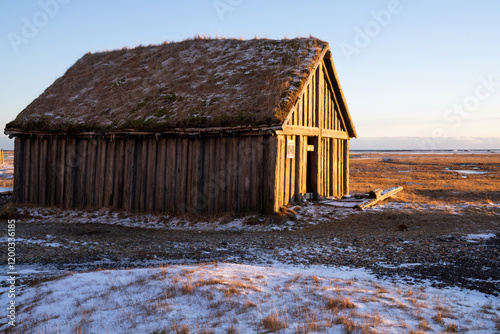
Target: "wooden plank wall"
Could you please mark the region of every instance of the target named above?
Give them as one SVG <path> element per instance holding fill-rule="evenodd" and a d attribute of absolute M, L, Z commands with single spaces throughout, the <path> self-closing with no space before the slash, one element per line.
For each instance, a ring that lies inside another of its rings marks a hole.
<path fill-rule="evenodd" d="M 16 202 L 56 206 L 67 208 L 94 208 L 107 207 L 132 211 L 192 213 L 247 212 L 272 212 L 274 208 L 275 183 L 274 172 L 277 156 L 277 138 L 272 136 L 252 135 L 248 136 L 179 137 L 133 136 L 129 138 L 78 138 L 22 136 L 15 139 L 15 198 Z"/>
<path fill-rule="evenodd" d="M 287 125 L 324 129 L 346 132 L 345 126 L 325 67 L 322 63 L 313 74 L 309 83 L 297 101 L 295 110 L 289 119 Z M 296 135 L 278 135 L 277 142 L 277 157 L 275 195 L 276 199 L 275 210 L 277 210 L 282 206 L 297 202 L 305 195 L 306 189 L 307 151 L 308 136 Z M 316 160 L 313 165 L 316 173 L 313 178 L 317 185 L 316 191 L 319 196 L 324 197 L 346 195 L 349 191 L 349 173 L 348 140 L 343 139 L 322 137 L 320 130 L 315 146 L 315 154 Z M 296 144 L 296 150 L 295 159 L 286 158 L 286 148 L 288 140 L 294 140 Z"/>
<path fill-rule="evenodd" d="M 303 94 L 299 97 L 296 104 L 296 108 L 288 121 L 288 125 L 310 127 L 315 127 L 340 131 L 346 131 L 333 90 L 328 81 L 328 75 L 326 70 L 323 65 L 320 65 L 315 72 L 309 84 L 305 89 Z"/>

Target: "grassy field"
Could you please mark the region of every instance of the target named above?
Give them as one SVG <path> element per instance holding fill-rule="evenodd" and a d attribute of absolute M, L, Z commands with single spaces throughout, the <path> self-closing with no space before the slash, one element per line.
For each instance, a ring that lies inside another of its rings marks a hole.
<path fill-rule="evenodd" d="M 398 185 L 404 186 L 404 191 L 397 197 L 401 201 L 411 203 L 423 203 L 435 205 L 448 204 L 500 204 L 500 155 L 496 154 L 398 154 L 379 153 L 381 154 L 351 154 L 351 181 L 351 193 L 364 192 L 378 188 L 386 189 Z"/>

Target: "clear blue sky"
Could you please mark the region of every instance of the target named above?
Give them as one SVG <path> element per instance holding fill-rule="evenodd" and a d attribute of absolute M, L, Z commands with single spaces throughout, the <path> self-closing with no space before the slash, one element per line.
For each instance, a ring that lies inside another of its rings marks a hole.
<path fill-rule="evenodd" d="M 5 0 L 0 6 L 0 107 L 0 124 L 2 128 L 86 52 L 181 40 L 198 34 L 202 35 L 251 38 L 256 37 L 277 38 L 313 35 L 330 43 L 342 87 L 360 138 L 375 137 L 434 137 L 438 141 L 444 137 L 500 137 L 500 44 L 498 36 L 500 29 L 500 0 L 468 0 L 314 1 L 209 0 L 205 1 L 133 1 L 55 0 L 23 1 Z M 9 147 L 2 133 L 0 146 Z"/>

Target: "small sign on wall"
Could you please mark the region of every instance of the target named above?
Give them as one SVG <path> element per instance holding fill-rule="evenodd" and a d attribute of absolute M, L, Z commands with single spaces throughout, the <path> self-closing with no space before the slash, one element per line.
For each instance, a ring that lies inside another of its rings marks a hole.
<path fill-rule="evenodd" d="M 288 140 L 287 143 L 287 154 L 286 158 L 295 158 L 295 140 Z"/>

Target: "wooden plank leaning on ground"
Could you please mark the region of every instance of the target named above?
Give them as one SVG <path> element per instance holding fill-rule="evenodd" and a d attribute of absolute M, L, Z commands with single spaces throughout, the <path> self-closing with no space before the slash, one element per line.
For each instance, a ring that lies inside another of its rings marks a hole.
<path fill-rule="evenodd" d="M 357 207 L 361 210 L 373 206 L 379 202 L 384 200 L 394 195 L 404 189 L 400 186 L 397 187 L 394 187 L 389 189 L 384 192 L 386 193 L 382 193 L 380 197 L 376 198 L 373 199 L 369 201 L 358 205 Z"/>

